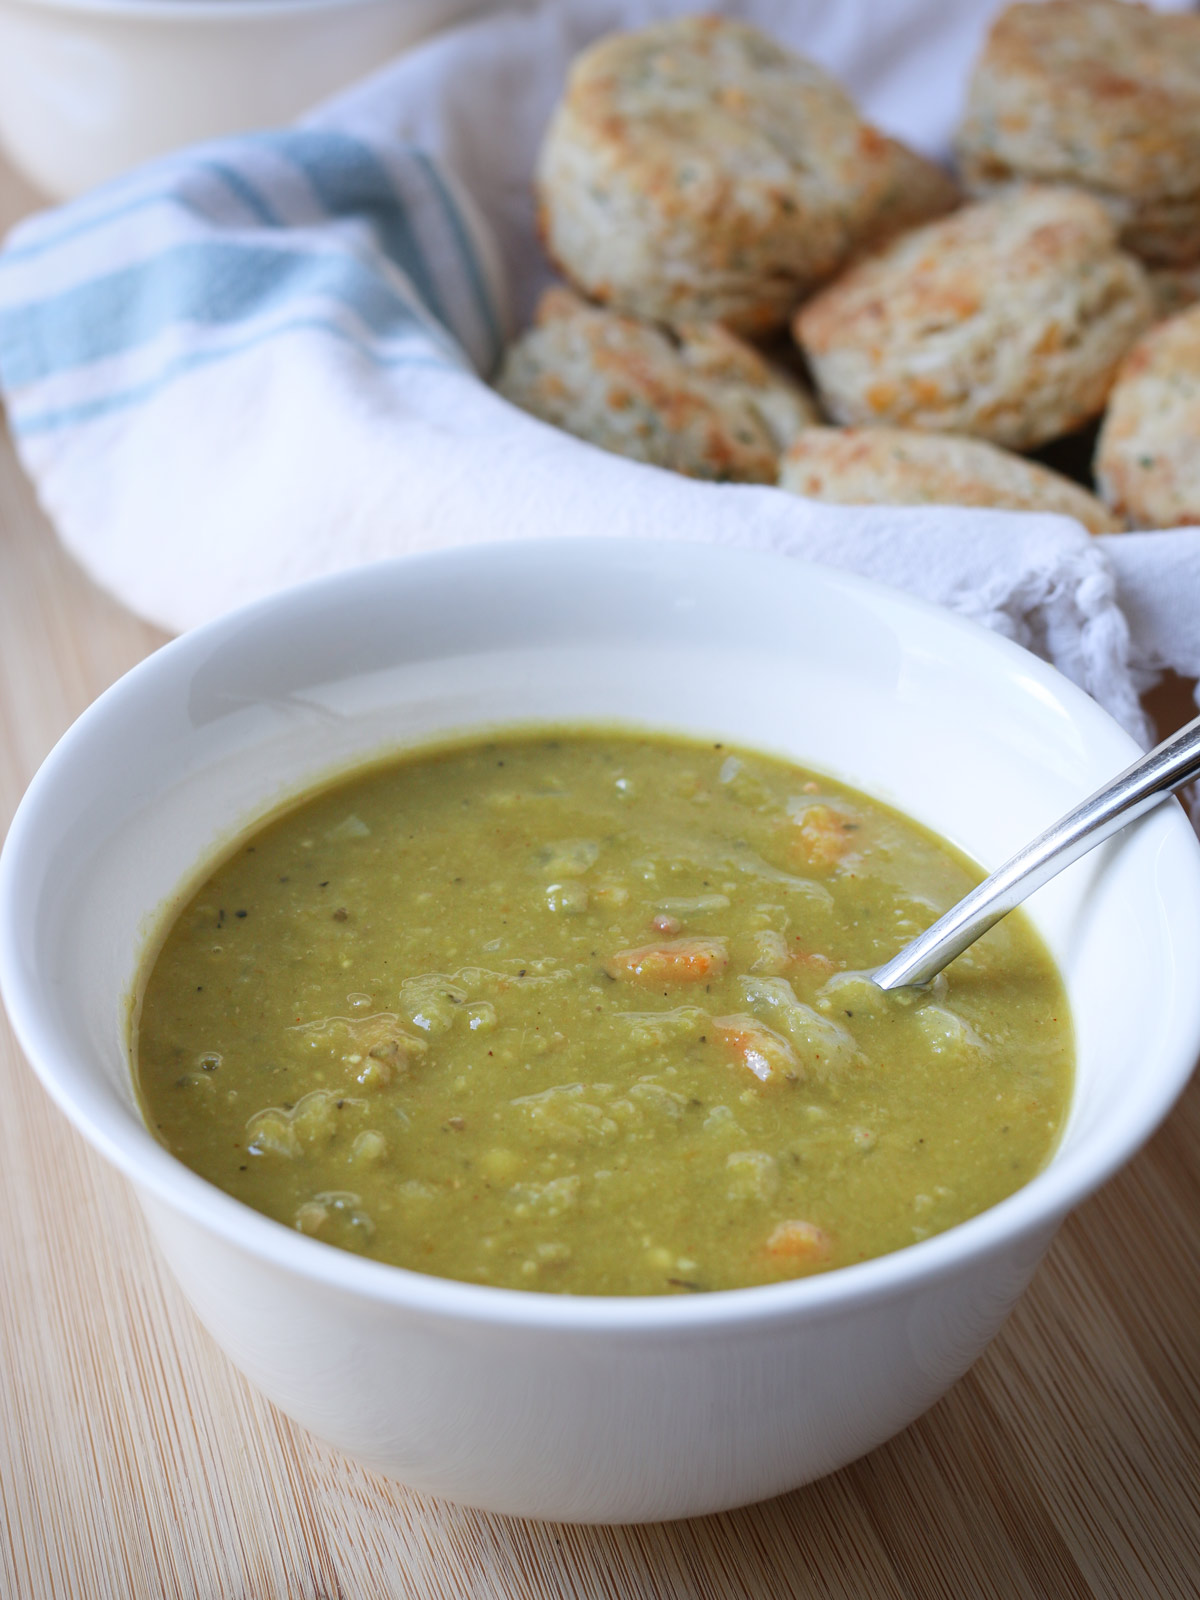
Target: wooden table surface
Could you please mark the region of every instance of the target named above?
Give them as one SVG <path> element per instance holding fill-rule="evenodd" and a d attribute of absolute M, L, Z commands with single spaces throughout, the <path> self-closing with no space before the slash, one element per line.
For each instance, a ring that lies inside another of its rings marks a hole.
<path fill-rule="evenodd" d="M 585 1528 L 519 1523 L 424 1499 L 360 1468 L 288 1422 L 240 1378 L 197 1324 L 157 1258 L 130 1193 L 53 1110 L 0 1020 L 0 1595 L 5 1600 L 393 1600 L 402 1597 L 819 1597 L 922 1600 L 1046 1596 L 1193 1597 L 1200 1593 L 1200 1078 L 1141 1157 L 1067 1223 L 1023 1303 L 984 1358 L 929 1415 L 884 1448 L 822 1483 L 732 1515 L 640 1528 Z M 94 587 L 60 550 L 0 428 L 0 826 L 53 741 L 103 688 L 162 641 Z M 0 170 L 0 227 L 34 202 L 12 177 Z"/>

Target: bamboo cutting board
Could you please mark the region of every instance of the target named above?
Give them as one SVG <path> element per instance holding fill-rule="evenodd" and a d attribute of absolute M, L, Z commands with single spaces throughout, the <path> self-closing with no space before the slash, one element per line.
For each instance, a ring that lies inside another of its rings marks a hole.
<path fill-rule="evenodd" d="M 581 1528 L 518 1523 L 423 1499 L 358 1467 L 287 1421 L 243 1382 L 197 1325 L 156 1257 L 130 1193 L 53 1110 L 0 1025 L 0 1600 L 494 1600 L 820 1597 L 824 1600 L 1043 1600 L 1047 1597 L 1193 1597 L 1200 1593 L 1200 1080 L 1141 1158 L 1067 1224 L 1020 1308 L 982 1361 L 929 1415 L 889 1445 L 823 1483 L 736 1514 L 645 1528 Z M 0 824 L 6 826 L 26 783 L 54 740 L 104 687 L 162 641 L 89 584 L 57 546 L 0 430 Z M 0 228 L 34 200 L 0 170 Z M 1164 715 L 1182 721 L 1179 697 Z"/>

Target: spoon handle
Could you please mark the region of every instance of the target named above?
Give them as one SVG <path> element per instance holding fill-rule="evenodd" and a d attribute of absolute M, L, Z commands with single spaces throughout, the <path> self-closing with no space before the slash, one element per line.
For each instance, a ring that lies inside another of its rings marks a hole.
<path fill-rule="evenodd" d="M 1200 774 L 1200 716 L 1082 802 L 1018 852 L 872 976 L 884 990 L 925 983 L 1016 906 L 1065 867 L 1157 805 L 1181 785 Z"/>

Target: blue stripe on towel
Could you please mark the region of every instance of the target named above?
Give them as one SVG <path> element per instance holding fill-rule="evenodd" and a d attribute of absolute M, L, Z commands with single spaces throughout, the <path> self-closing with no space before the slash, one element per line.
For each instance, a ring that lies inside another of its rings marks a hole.
<path fill-rule="evenodd" d="M 397 189 L 383 164 L 369 147 L 357 140 L 333 130 L 301 129 L 260 135 L 259 142 L 301 170 L 328 216 L 366 220 L 386 256 L 403 270 L 429 309 L 448 329 L 452 324 Z"/>
<path fill-rule="evenodd" d="M 352 311 L 377 335 L 422 331 L 452 355 L 456 348 L 371 269 L 349 253 L 319 254 L 216 239 L 210 242 L 190 242 L 39 302 L 0 313 L 0 368 L 6 388 L 15 389 L 138 348 L 178 323 L 218 326 L 264 314 L 302 296 L 322 298 Z"/>
<path fill-rule="evenodd" d="M 207 164 L 207 169 L 218 177 L 264 227 L 276 229 L 284 225 L 257 188 L 238 170 L 226 162 L 213 161 Z"/>
<path fill-rule="evenodd" d="M 199 145 L 184 158 L 174 154 L 128 178 L 117 178 L 65 209 L 70 222 L 56 227 L 56 214 L 37 219 L 20 231 L 33 235 L 4 248 L 4 257 L 14 262 L 29 261 L 160 204 L 176 205 L 216 224 L 217 220 L 191 193 L 196 176 L 214 175 L 237 196 L 261 225 L 273 228 L 284 226 L 244 167 L 259 146 L 295 165 L 309 181 L 310 192 L 327 214 L 344 214 L 348 207 L 329 207 L 325 193 L 337 159 L 348 161 L 353 152 L 360 152 L 386 184 L 386 176 L 368 147 L 344 135 L 302 130 L 246 136 Z M 314 162 L 314 144 L 325 144 L 332 161 Z M 394 208 L 399 202 L 395 190 L 389 188 L 385 202 Z M 315 183 L 308 168 L 314 167 L 321 181 Z M 157 180 L 150 188 L 144 186 L 151 177 Z"/>
<path fill-rule="evenodd" d="M 318 318 L 298 318 L 247 339 L 212 350 L 194 352 L 171 363 L 152 379 L 123 391 L 47 412 L 28 414 L 20 412 L 9 418 L 14 432 L 25 438 L 75 426 L 139 404 L 149 399 L 175 379 L 187 373 L 241 354 L 289 333 L 300 331 L 316 331 L 349 344 L 370 363 L 381 370 L 404 368 L 444 371 L 461 363 L 439 359 L 422 346 L 385 355 L 375 345 L 332 322 Z"/>
<path fill-rule="evenodd" d="M 337 130 L 303 128 L 224 140 L 176 155 L 47 217 L 32 219 L 0 256 L 0 376 L 15 431 L 26 436 L 62 429 L 140 404 L 185 374 L 304 329 L 350 344 L 377 369 L 469 367 L 446 309 L 447 299 L 471 320 L 462 332 L 477 355 L 480 332 L 497 356 L 501 346 L 500 317 L 469 226 L 435 165 L 418 150 L 399 146 L 382 154 Z M 38 257 L 51 260 L 57 251 L 68 270 L 49 273 L 50 281 L 72 285 L 47 292 L 39 287 Z M 3 272 L 10 262 L 14 269 L 11 287 Z M 322 230 L 326 218 L 341 226 Z"/>
<path fill-rule="evenodd" d="M 206 174 L 219 178 L 263 227 L 286 227 L 240 164 L 260 146 L 297 168 L 325 216 L 359 218 L 368 222 L 383 253 L 405 272 L 428 307 L 446 326 L 450 326 L 437 286 L 406 213 L 403 200 L 378 156 L 362 142 L 335 131 L 304 129 L 260 134 L 199 147 L 185 167 L 177 156 L 161 163 L 161 184 L 125 199 L 130 180 L 117 180 L 98 191 L 95 201 L 109 193 L 116 203 L 74 217 L 66 227 L 56 227 L 48 220 L 34 224 L 32 239 L 5 248 L 4 257 L 14 262 L 29 261 L 160 204 L 177 205 L 218 226 L 223 226 L 189 191 L 189 179 Z M 439 184 L 439 191 L 464 250 L 464 264 L 474 279 L 479 272 L 458 214 Z M 421 154 L 405 150 L 429 173 L 429 165 Z"/>

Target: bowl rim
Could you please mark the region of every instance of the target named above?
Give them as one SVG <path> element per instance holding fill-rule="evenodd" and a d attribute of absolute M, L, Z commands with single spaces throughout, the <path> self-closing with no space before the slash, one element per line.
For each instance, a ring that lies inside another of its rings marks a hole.
<path fill-rule="evenodd" d="M 127 1107 L 100 1127 L 60 1077 L 52 1035 L 35 983 L 25 985 L 19 953 L 23 920 L 17 890 L 26 836 L 36 829 L 44 797 L 52 795 L 78 738 L 131 696 L 148 693 L 163 672 L 182 674 L 222 638 L 325 593 L 330 601 L 362 584 L 399 580 L 417 566 L 457 567 L 498 560 L 535 559 L 543 575 L 554 562 L 600 559 L 609 564 L 622 553 L 676 559 L 682 543 L 690 560 L 728 566 L 769 563 L 812 584 L 924 618 L 929 626 L 995 653 L 1042 693 L 1048 690 L 1085 726 L 1125 742 L 1132 760 L 1140 748 L 1098 704 L 1048 663 L 974 621 L 874 580 L 795 557 L 685 541 L 602 538 L 516 540 L 408 554 L 308 580 L 233 610 L 168 642 L 116 680 L 69 726 L 39 767 L 14 815 L 0 857 L 0 992 L 25 1058 L 51 1097 L 84 1138 L 131 1181 L 143 1199 L 150 1197 L 264 1265 L 363 1300 L 445 1321 L 533 1331 L 592 1333 L 618 1329 L 679 1336 L 713 1331 L 733 1323 L 815 1322 L 868 1302 L 883 1303 L 944 1279 L 1002 1248 L 1030 1238 L 1044 1245 L 1068 1212 L 1128 1161 L 1161 1123 L 1189 1080 L 1200 1048 L 1200 986 L 1176 985 L 1171 1028 L 1152 1087 L 1126 1119 L 1107 1133 L 1101 1153 L 1077 1152 L 1051 1162 L 1008 1198 L 942 1233 L 868 1261 L 784 1283 L 679 1296 L 573 1296 L 489 1286 L 442 1278 L 372 1260 L 304 1236 L 229 1196 L 171 1155 Z M 1174 798 L 1132 826 L 1158 828 L 1188 854 L 1197 891 L 1191 927 L 1171 932 L 1200 949 L 1200 844 Z"/>
<path fill-rule="evenodd" d="M 285 21 L 299 15 L 365 9 L 389 10 L 395 7 L 395 0 L 1 0 L 7 8 L 113 20 L 171 24 L 180 22 L 221 24 L 231 22 L 267 20 Z M 456 19 L 459 23 L 469 19 L 464 15 Z"/>

